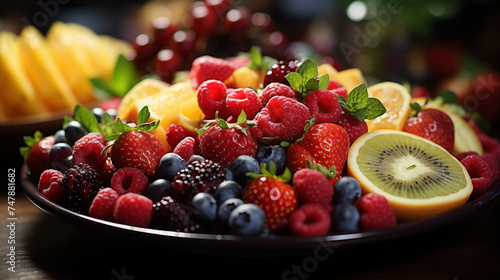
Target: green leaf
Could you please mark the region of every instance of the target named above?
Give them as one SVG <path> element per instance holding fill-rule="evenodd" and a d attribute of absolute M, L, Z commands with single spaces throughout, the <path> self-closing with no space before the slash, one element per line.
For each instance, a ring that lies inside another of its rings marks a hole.
<path fill-rule="evenodd" d="M 237 122 L 237 124 L 244 124 L 247 120 L 247 116 L 244 110 L 242 110 L 238 117 Z"/>
<path fill-rule="evenodd" d="M 90 81 L 94 87 L 108 94 L 115 95 L 113 87 L 107 82 L 101 78 L 91 78 Z"/>
<path fill-rule="evenodd" d="M 330 79 L 328 74 L 325 74 L 319 78 L 319 82 L 318 89 L 321 90 L 326 90 L 328 87 Z"/>
<path fill-rule="evenodd" d="M 126 59 L 124 55 L 120 54 L 115 65 L 113 76 L 110 86 L 115 94 L 121 96 L 128 92 L 137 81 L 137 71 L 133 62 Z"/>
<path fill-rule="evenodd" d="M 412 102 L 414 103 L 410 103 L 410 108 L 416 112 L 415 115 L 419 113 L 422 110 L 422 106 L 417 102 Z"/>
<path fill-rule="evenodd" d="M 368 94 L 367 89 L 365 84 L 361 84 L 357 86 L 348 94 L 347 99 L 347 103 L 352 105 L 355 109 L 360 109 L 364 108 L 367 104 Z"/>
<path fill-rule="evenodd" d="M 317 67 L 312 60 L 308 59 L 304 60 L 296 70 L 297 74 L 298 73 L 302 76 L 302 80 L 307 82 L 308 80 L 313 79 L 317 79 L 318 75 L 318 71 Z"/>
<path fill-rule="evenodd" d="M 263 61 L 260 48 L 257 46 L 252 46 L 249 52 L 251 61 L 249 65 L 247 67 L 251 69 L 260 70 L 258 71 L 262 70 Z"/>
<path fill-rule="evenodd" d="M 353 112 L 351 112 L 352 116 L 353 116 L 360 121 L 364 121 L 366 119 L 366 115 L 364 110 L 357 110 Z"/>
<path fill-rule="evenodd" d="M 150 117 L 150 114 L 148 106 L 144 106 L 139 113 L 138 118 L 138 122 L 139 126 L 141 124 L 147 123 Z"/>
<path fill-rule="evenodd" d="M 23 157 L 25 161 L 31 149 L 29 148 L 31 147 L 20 147 L 19 150 L 20 153 Z"/>
<path fill-rule="evenodd" d="M 376 118 L 382 115 L 386 112 L 386 108 L 380 100 L 376 98 L 368 98 L 367 106 L 363 110 L 366 117 L 366 119 L 371 120 Z"/>
<path fill-rule="evenodd" d="M 105 137 L 103 138 L 107 141 L 112 141 L 118 139 L 121 134 L 117 133 L 118 134 L 112 134 Z"/>
<path fill-rule="evenodd" d="M 224 129 L 228 129 L 229 127 L 227 123 L 224 119 L 220 118 L 217 118 L 217 121 L 220 127 Z"/>
<path fill-rule="evenodd" d="M 84 129 L 88 132 L 97 132 L 101 134 L 102 135 L 103 134 L 100 126 L 95 115 L 88 109 L 80 105 L 77 105 L 74 110 L 74 119 L 80 123 Z"/>
<path fill-rule="evenodd" d="M 112 130 L 118 133 L 122 133 L 126 132 L 134 130 L 133 129 L 133 128 L 126 124 L 122 122 L 122 121 L 119 117 L 116 122 L 110 124 L 110 126 Z"/>
<path fill-rule="evenodd" d="M 310 79 L 305 83 L 304 88 L 305 88 L 303 92 L 304 93 L 309 93 L 318 90 L 319 84 L 319 80 L 317 79 Z"/>
<path fill-rule="evenodd" d="M 451 91 L 447 90 L 444 90 L 439 93 L 436 98 L 441 98 L 442 100 L 442 104 L 456 104 L 457 102 L 457 97 L 455 93 Z"/>
<path fill-rule="evenodd" d="M 293 89 L 299 92 L 302 92 L 303 90 L 303 86 L 302 77 L 299 73 L 295 72 L 291 72 L 285 76 L 285 78 L 289 83 L 292 88 Z"/>

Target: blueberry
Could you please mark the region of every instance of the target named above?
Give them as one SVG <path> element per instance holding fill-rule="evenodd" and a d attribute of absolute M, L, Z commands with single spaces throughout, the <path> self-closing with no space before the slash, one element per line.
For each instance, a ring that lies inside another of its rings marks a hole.
<path fill-rule="evenodd" d="M 92 108 L 91 112 L 93 113 L 96 118 L 98 122 L 101 122 L 102 116 L 103 116 L 105 112 L 102 108 L 98 107 L 93 107 L 95 108 Z"/>
<path fill-rule="evenodd" d="M 192 200 L 192 206 L 194 209 L 194 215 L 200 222 L 205 223 L 212 223 L 217 216 L 217 203 L 214 197 L 208 193 L 200 192 L 195 195 Z"/>
<path fill-rule="evenodd" d="M 279 171 L 283 169 L 286 163 L 286 153 L 283 147 L 282 147 L 278 145 L 276 146 L 263 146 L 258 149 L 255 157 L 259 163 L 265 163 L 268 167 L 270 163 L 272 160 L 276 166 L 276 170 Z"/>
<path fill-rule="evenodd" d="M 229 216 L 228 222 L 228 226 L 232 234 L 244 236 L 258 236 L 264 231 L 265 225 L 265 213 L 261 208 L 254 204 L 247 203 L 239 206 L 234 209 Z"/>
<path fill-rule="evenodd" d="M 346 202 L 341 203 L 336 205 L 333 212 L 333 227 L 335 232 L 343 233 L 352 232 L 358 231 L 358 226 L 360 219 L 360 215 L 358 211 L 355 206 L 351 204 Z"/>
<path fill-rule="evenodd" d="M 64 129 L 66 137 L 66 139 L 71 146 L 73 146 L 75 142 L 85 135 L 85 134 L 80 123 L 76 121 L 71 121 L 67 123 L 65 128 Z"/>
<path fill-rule="evenodd" d="M 56 131 L 54 135 L 55 144 L 56 143 L 64 143 L 66 142 L 66 138 L 65 131 L 61 129 L 57 131 Z"/>
<path fill-rule="evenodd" d="M 230 180 L 234 181 L 234 176 L 232 172 L 229 168 L 224 168 L 225 172 L 225 178 L 226 180 Z"/>
<path fill-rule="evenodd" d="M 49 163 L 51 167 L 62 172 L 66 171 L 68 169 L 74 165 L 72 158 L 72 153 L 73 149 L 69 144 L 65 143 L 55 143 L 52 147 L 49 153 Z"/>
<path fill-rule="evenodd" d="M 225 201 L 221 204 L 220 205 L 218 209 L 217 216 L 218 219 L 222 224 L 227 225 L 228 219 L 230 214 L 234 209 L 240 205 L 244 204 L 244 203 L 241 199 L 237 198 L 230 198 Z"/>
<path fill-rule="evenodd" d="M 160 201 L 164 196 L 168 195 L 172 195 L 174 191 L 171 182 L 165 179 L 161 178 L 157 179 L 151 183 L 148 187 L 145 195 L 149 198 L 154 202 Z"/>
<path fill-rule="evenodd" d="M 246 184 L 251 178 L 246 176 L 246 173 L 251 172 L 256 173 L 260 173 L 260 166 L 258 161 L 254 157 L 246 155 L 240 155 L 233 161 L 229 168 L 233 174 L 234 180 L 240 184 L 241 186 L 245 186 Z"/>
<path fill-rule="evenodd" d="M 159 166 L 159 170 L 163 178 L 169 181 L 172 181 L 179 171 L 185 168 L 185 163 L 183 159 L 178 154 L 172 153 L 167 153 L 160 159 Z"/>
<path fill-rule="evenodd" d="M 214 193 L 214 197 L 216 200 L 218 204 L 221 204 L 225 201 L 230 198 L 241 198 L 243 187 L 239 184 L 236 182 L 232 180 L 226 180 L 217 186 L 217 188 Z"/>
<path fill-rule="evenodd" d="M 116 109 L 109 109 L 104 112 L 107 113 L 111 118 L 112 119 L 114 120 L 117 116 L 117 114 L 118 114 Z"/>
<path fill-rule="evenodd" d="M 354 204 L 361 195 L 361 187 L 359 183 L 355 178 L 348 176 L 343 176 L 338 180 L 334 186 L 334 192 L 333 203 L 336 204 L 340 203 L 345 202 L 352 204 Z"/>

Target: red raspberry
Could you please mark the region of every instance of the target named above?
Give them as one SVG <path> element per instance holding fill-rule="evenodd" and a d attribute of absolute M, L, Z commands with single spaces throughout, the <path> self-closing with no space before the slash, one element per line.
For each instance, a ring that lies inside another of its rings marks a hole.
<path fill-rule="evenodd" d="M 111 181 L 111 187 L 120 195 L 131 192 L 133 193 L 142 194 L 146 189 L 148 185 L 148 178 L 140 169 L 131 167 L 124 167 L 117 170 L 114 174 Z"/>
<path fill-rule="evenodd" d="M 206 119 L 215 119 L 215 114 L 218 110 L 219 117 L 226 119 L 230 115 L 230 111 L 226 107 L 226 102 L 227 90 L 226 86 L 223 82 L 216 80 L 207 80 L 200 85 L 197 90 L 197 96 L 198 104 L 200 108 L 205 115 Z"/>
<path fill-rule="evenodd" d="M 304 168 L 297 171 L 293 176 L 293 185 L 296 191 L 297 195 L 299 199 L 302 203 L 315 203 L 326 206 L 331 203 L 333 196 L 333 188 L 330 182 L 320 171 L 308 168 Z"/>
<path fill-rule="evenodd" d="M 62 192 L 60 184 L 64 176 L 60 171 L 53 169 L 47 169 L 41 174 L 40 179 L 38 185 L 38 189 L 41 193 L 52 201 L 59 204 L 62 200 Z"/>
<path fill-rule="evenodd" d="M 236 69 L 234 65 L 229 61 L 219 58 L 217 58 L 205 55 L 197 58 L 193 61 L 192 66 L 190 73 L 194 88 L 197 88 L 199 85 L 208 80 L 218 80 L 222 82 L 226 80 Z"/>
<path fill-rule="evenodd" d="M 268 85 L 263 89 L 261 97 L 261 102 L 262 106 L 265 106 L 272 97 L 277 96 L 284 96 L 292 98 L 295 98 L 295 93 L 291 87 L 282 83 L 277 82 L 273 82 Z"/>
<path fill-rule="evenodd" d="M 186 137 L 176 145 L 173 151 L 173 153 L 177 154 L 187 162 L 194 154 L 198 154 L 199 153 L 199 149 L 197 145 L 196 141 L 193 137 L 187 136 L 189 137 Z"/>
<path fill-rule="evenodd" d="M 249 88 L 239 88 L 237 89 L 228 89 L 226 99 L 226 105 L 227 109 L 231 112 L 233 116 L 239 116 L 243 109 L 248 119 L 253 119 L 262 107 L 256 92 Z"/>
<path fill-rule="evenodd" d="M 294 99 L 282 96 L 276 96 L 271 98 L 264 108 L 259 112 L 255 118 L 258 130 L 261 132 L 263 137 L 268 137 L 273 138 L 280 137 L 278 140 L 293 139 L 299 139 L 304 133 L 304 128 L 310 119 L 309 110 L 305 105 Z"/>
<path fill-rule="evenodd" d="M 369 231 L 391 227 L 396 225 L 396 218 L 392 208 L 384 196 L 372 193 L 363 196 L 356 202 L 356 206 L 360 214 L 361 229 L 365 231 Z"/>
<path fill-rule="evenodd" d="M 182 126 L 171 123 L 167 129 L 166 134 L 166 139 L 168 143 L 171 147 L 176 147 L 179 142 L 189 135 L 188 131 Z"/>
<path fill-rule="evenodd" d="M 95 170 L 101 170 L 105 162 L 105 158 L 101 156 L 101 152 L 105 147 L 106 142 L 101 134 L 95 132 L 87 134 L 75 142 L 72 155 L 73 155 L 73 160 L 75 164 L 82 163 L 86 163 Z"/>
<path fill-rule="evenodd" d="M 327 90 L 318 90 L 308 94 L 304 99 L 303 102 L 309 109 L 310 114 L 316 116 L 316 123 L 336 123 L 341 113 L 342 109 L 339 103 L 337 98 L 337 94 L 331 91 Z"/>
<path fill-rule="evenodd" d="M 93 200 L 89 208 L 89 216 L 96 218 L 105 220 L 109 221 L 113 221 L 113 214 L 116 203 L 120 195 L 113 189 L 108 187 L 108 188 L 101 189 Z"/>
<path fill-rule="evenodd" d="M 291 231 L 295 234 L 302 236 L 321 236 L 327 234 L 330 228 L 331 224 L 331 218 L 329 213 L 326 208 L 321 205 L 313 203 L 309 203 L 303 205 L 299 208 L 292 212 L 289 217 L 289 224 Z"/>
<path fill-rule="evenodd" d="M 478 136 L 483 148 L 485 154 L 489 153 L 493 155 L 494 155 L 495 159 L 500 161 L 500 141 L 487 135 L 483 133 L 479 133 Z"/>
<path fill-rule="evenodd" d="M 463 158 L 461 162 L 464 166 L 468 172 L 471 178 L 473 186 L 473 191 L 471 195 L 471 199 L 477 198 L 479 196 L 487 192 L 493 185 L 492 181 L 493 177 L 490 167 L 480 156 L 474 154 L 470 154 Z"/>
<path fill-rule="evenodd" d="M 483 154 L 481 157 L 481 159 L 487 163 L 492 174 L 492 184 L 495 185 L 498 181 L 500 178 L 500 171 L 499 162 L 496 160 L 494 155 L 489 153 L 487 154 Z"/>
<path fill-rule="evenodd" d="M 148 198 L 142 195 L 134 193 L 127 193 L 122 195 L 117 199 L 115 208 L 113 214 L 113 218 L 115 222 L 135 226 L 144 227 L 148 227 L 150 223 L 152 218 L 153 206 L 153 202 Z"/>
<path fill-rule="evenodd" d="M 351 144 L 362 135 L 368 132 L 368 128 L 366 122 L 364 121 L 360 121 L 354 117 L 348 112 L 344 110 L 342 110 L 342 112 L 337 122 L 337 124 L 341 126 L 346 130 L 349 137 L 349 140 L 350 144 Z"/>

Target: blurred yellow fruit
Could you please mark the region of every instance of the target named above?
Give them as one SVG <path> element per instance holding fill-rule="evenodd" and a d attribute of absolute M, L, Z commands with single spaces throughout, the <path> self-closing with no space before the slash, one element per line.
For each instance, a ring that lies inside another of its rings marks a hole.
<path fill-rule="evenodd" d="M 181 108 L 179 118 L 179 124 L 192 132 L 200 124 L 204 117 L 204 115 L 198 105 L 197 97 L 195 96 L 184 102 Z"/>
<path fill-rule="evenodd" d="M 330 64 L 325 63 L 318 66 L 318 77 L 320 77 L 326 74 L 328 74 L 330 79 L 335 79 L 335 77 L 339 72 Z"/>
<path fill-rule="evenodd" d="M 237 88 L 245 88 L 250 87 L 255 89 L 259 88 L 261 83 L 262 83 L 261 79 L 262 75 L 259 71 L 253 70 L 247 67 L 240 67 L 234 71 L 230 77 L 224 82 L 227 84 L 233 84 Z"/>
<path fill-rule="evenodd" d="M 372 131 L 380 129 L 385 129 L 402 130 L 411 110 L 410 106 L 411 96 L 408 90 L 402 85 L 392 82 L 382 82 L 368 87 L 368 91 L 369 97 L 373 97 L 378 99 L 382 102 L 386 109 L 386 112 L 382 115 L 372 120 L 365 120 L 368 126 L 368 130 Z"/>
<path fill-rule="evenodd" d="M 341 84 L 345 87 L 348 93 L 349 93 L 357 86 L 362 83 L 366 84 L 366 81 L 360 69 L 356 68 L 353 68 L 349 69 L 343 70 L 335 74 L 334 78 L 330 77 L 331 79 L 335 80 Z"/>
<path fill-rule="evenodd" d="M 161 142 L 165 148 L 166 153 L 167 152 L 169 152 L 173 149 L 172 148 L 168 143 L 166 139 L 166 131 L 160 124 L 155 130 L 151 131 L 151 133 L 158 137 Z"/>
<path fill-rule="evenodd" d="M 9 32 L 5 31 L 0 33 L 0 121 L 4 121 L 9 117 L 13 117 L 25 115 L 42 113 L 46 111 L 45 105 L 39 100 L 37 100 L 35 90 L 24 70 L 22 66 L 19 48 L 19 44 L 17 36 Z"/>
<path fill-rule="evenodd" d="M 37 96 L 50 110 L 55 111 L 64 109 L 73 108 L 79 102 L 76 98 L 68 84 L 52 58 L 42 34 L 33 26 L 26 26 L 20 34 L 20 43 L 21 59 L 24 70 L 35 90 Z"/>

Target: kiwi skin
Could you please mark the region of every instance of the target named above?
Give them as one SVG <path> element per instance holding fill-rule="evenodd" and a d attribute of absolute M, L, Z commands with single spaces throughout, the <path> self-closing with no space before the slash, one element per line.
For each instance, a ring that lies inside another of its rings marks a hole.
<path fill-rule="evenodd" d="M 466 203 L 472 192 L 472 183 L 467 171 L 459 161 L 454 156 L 450 154 L 443 148 L 428 140 L 406 132 L 391 130 L 377 130 L 363 135 L 354 142 L 350 149 L 347 164 L 347 174 L 355 178 L 359 181 L 362 188 L 363 195 L 373 192 L 385 196 L 393 209 L 397 218 L 398 223 L 420 220 L 433 217 L 451 211 L 460 207 Z M 400 197 L 386 193 L 380 189 L 363 175 L 356 163 L 356 159 L 361 145 L 369 139 L 376 136 L 378 134 L 400 134 L 409 137 L 417 138 L 422 141 L 427 142 L 427 144 L 436 146 L 441 149 L 453 160 L 458 162 L 467 184 L 458 192 L 452 195 L 422 199 L 412 199 Z"/>

